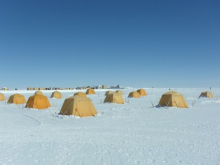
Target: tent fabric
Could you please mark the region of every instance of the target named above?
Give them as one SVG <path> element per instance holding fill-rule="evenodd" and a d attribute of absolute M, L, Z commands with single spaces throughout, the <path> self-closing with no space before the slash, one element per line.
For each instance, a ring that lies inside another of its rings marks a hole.
<path fill-rule="evenodd" d="M 54 91 L 51 96 L 51 98 L 61 99 L 62 97 L 62 96 L 61 92 L 57 91 Z"/>
<path fill-rule="evenodd" d="M 86 93 L 87 95 L 96 94 L 94 90 L 95 89 L 87 89 Z"/>
<path fill-rule="evenodd" d="M 142 96 L 137 92 L 135 90 L 134 92 L 130 92 L 128 96 L 128 97 L 139 98 Z"/>
<path fill-rule="evenodd" d="M 5 100 L 5 95 L 2 93 L 0 93 L 0 101 L 5 101 L 6 99 Z"/>
<path fill-rule="evenodd" d="M 213 93 L 208 91 L 204 91 L 206 92 L 202 92 L 199 97 L 203 97 L 212 98 L 214 97 Z"/>
<path fill-rule="evenodd" d="M 183 95 L 179 93 L 174 91 L 169 91 L 171 92 L 168 92 L 162 95 L 162 96 L 159 102 L 159 106 L 168 106 L 182 108 L 188 108 L 188 105 Z"/>
<path fill-rule="evenodd" d="M 106 95 L 111 94 L 115 92 L 110 90 L 108 91 L 106 91 L 105 96 L 108 96 Z"/>
<path fill-rule="evenodd" d="M 61 109 L 60 114 L 65 115 L 71 115 L 75 116 L 84 117 L 94 116 L 98 113 L 97 112 L 93 104 L 89 98 L 82 96 L 74 96 L 66 99 L 65 100 L 63 104 Z"/>
<path fill-rule="evenodd" d="M 104 103 L 111 103 L 124 104 L 125 102 L 121 94 L 117 93 L 113 92 L 115 93 L 111 93 L 107 95 L 106 96 L 106 97 L 104 101 Z"/>
<path fill-rule="evenodd" d="M 137 92 L 142 96 L 146 96 L 147 94 L 145 90 L 143 89 L 138 89 Z"/>
<path fill-rule="evenodd" d="M 122 90 L 118 90 L 114 92 L 121 94 L 122 95 L 123 95 L 123 91 Z"/>
<path fill-rule="evenodd" d="M 82 92 L 81 92 L 74 93 L 74 96 L 78 96 L 76 95 L 81 96 L 87 97 L 86 96 L 86 94 Z"/>
<path fill-rule="evenodd" d="M 11 95 L 9 98 L 7 103 L 8 103 L 11 104 L 9 103 L 14 104 L 22 104 L 26 103 L 26 100 L 24 96 L 20 94 L 13 94 L 15 95 Z"/>
<path fill-rule="evenodd" d="M 40 91 L 36 91 L 35 94 L 39 94 L 43 95 L 44 94 Z"/>
<path fill-rule="evenodd" d="M 47 97 L 41 94 L 36 94 L 30 97 L 29 98 L 26 104 L 25 108 L 29 108 L 40 109 L 40 110 L 49 108 L 50 106 L 51 108 L 51 105 Z"/>

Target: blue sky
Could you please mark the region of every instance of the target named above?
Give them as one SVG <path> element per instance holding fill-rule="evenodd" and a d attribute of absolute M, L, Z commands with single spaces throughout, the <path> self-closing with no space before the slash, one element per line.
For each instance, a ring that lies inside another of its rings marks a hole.
<path fill-rule="evenodd" d="M 0 76 L 0 87 L 6 86 L 10 88 L 43 87 L 51 86 L 70 87 L 105 84 L 110 85 L 121 85 L 139 87 L 220 87 L 220 1 L 216 0 L 186 0 L 182 1 L 176 0 L 135 1 L 127 0 L 113 0 L 109 1 L 105 0 L 97 0 L 91 1 L 81 0 L 77 1 L 69 0 L 1 0 L 0 5 L 0 69 L 3 71 Z"/>

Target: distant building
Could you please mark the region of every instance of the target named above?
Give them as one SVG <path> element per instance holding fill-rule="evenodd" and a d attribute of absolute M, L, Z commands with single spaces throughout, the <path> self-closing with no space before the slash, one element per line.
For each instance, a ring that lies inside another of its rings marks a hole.
<path fill-rule="evenodd" d="M 108 88 L 107 85 L 102 85 L 102 89 L 107 89 Z"/>
<path fill-rule="evenodd" d="M 119 85 L 116 86 L 111 86 L 110 89 L 123 89 L 125 88 Z"/>
<path fill-rule="evenodd" d="M 85 87 L 77 87 L 76 90 L 85 90 L 87 88 Z"/>
<path fill-rule="evenodd" d="M 2 90 L 8 90 L 7 87 L 3 87 Z"/>

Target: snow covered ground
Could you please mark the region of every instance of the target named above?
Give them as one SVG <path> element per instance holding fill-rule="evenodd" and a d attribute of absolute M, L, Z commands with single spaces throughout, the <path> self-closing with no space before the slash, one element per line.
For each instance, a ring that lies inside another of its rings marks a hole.
<path fill-rule="evenodd" d="M 124 97 L 127 103 L 123 105 L 111 104 L 103 104 L 105 90 L 96 90 L 97 94 L 89 96 L 96 108 L 99 114 L 95 117 L 83 118 L 65 117 L 57 115 L 58 114 L 65 98 L 72 96 L 75 91 L 61 91 L 64 97 L 64 99 L 49 99 L 53 107 L 46 110 L 25 109 L 24 106 L 10 105 L 0 101 L 0 165 L 86 165 L 161 165 L 165 164 L 170 165 L 220 165 L 220 89 L 211 89 L 216 98 L 212 99 L 201 98 L 197 100 L 193 108 L 192 104 L 202 91 L 206 91 L 208 89 L 175 89 L 184 95 L 190 107 L 186 109 L 172 108 L 160 108 L 152 107 L 151 101 L 156 106 L 162 94 L 168 91 L 168 89 L 158 88 L 145 89 L 149 95 L 138 99 L 133 99 L 127 98 L 128 93 L 137 89 L 123 89 Z M 35 91 L 0 91 L 8 97 L 12 94 L 17 93 L 24 94 L 27 100 Z M 49 97 L 53 91 L 44 91 L 44 94 Z"/>

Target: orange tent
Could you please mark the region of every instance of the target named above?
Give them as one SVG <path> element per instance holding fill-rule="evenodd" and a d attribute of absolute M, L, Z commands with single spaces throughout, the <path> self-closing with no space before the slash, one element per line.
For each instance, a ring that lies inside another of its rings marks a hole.
<path fill-rule="evenodd" d="M 5 95 L 2 93 L 0 93 L 0 101 L 5 101 Z"/>
<path fill-rule="evenodd" d="M 124 104 L 125 102 L 121 94 L 117 93 L 113 92 L 115 93 L 111 93 L 107 95 L 106 96 L 106 97 L 104 101 L 104 103 L 111 103 Z"/>
<path fill-rule="evenodd" d="M 51 105 L 47 97 L 41 94 L 36 94 L 30 97 L 29 98 L 26 104 L 25 108 L 29 108 L 40 109 L 40 110 L 45 109 L 51 107 Z"/>
<path fill-rule="evenodd" d="M 187 108 L 188 106 L 188 105 L 183 95 L 179 93 L 174 91 L 169 91 L 171 92 L 168 92 L 162 95 L 162 96 L 159 102 L 159 106 L 169 106 L 181 108 Z"/>
<path fill-rule="evenodd" d="M 7 103 L 8 103 L 11 104 L 9 103 L 18 104 L 22 104 L 26 103 L 26 100 L 24 96 L 20 94 L 13 94 L 15 95 L 11 95 L 9 98 Z"/>
<path fill-rule="evenodd" d="M 139 98 L 142 96 L 137 92 L 135 91 L 130 93 L 129 93 L 128 97 Z"/>
<path fill-rule="evenodd" d="M 97 114 L 97 112 L 93 104 L 89 98 L 82 96 L 74 96 L 66 99 L 65 100 L 63 104 L 61 109 L 60 114 L 65 115 L 71 115 L 75 116 L 84 117 L 93 116 Z"/>
<path fill-rule="evenodd" d="M 57 91 L 54 91 L 51 96 L 51 98 L 61 99 L 62 97 L 62 96 L 61 92 Z"/>
<path fill-rule="evenodd" d="M 144 89 L 140 89 L 136 91 L 142 96 L 146 96 L 147 94 L 145 90 Z"/>
<path fill-rule="evenodd" d="M 94 90 L 95 89 L 87 89 L 86 93 L 87 95 L 96 94 Z"/>
<path fill-rule="evenodd" d="M 204 91 L 206 92 L 202 92 L 199 97 L 203 97 L 212 98 L 214 97 L 213 93 L 208 91 Z"/>

